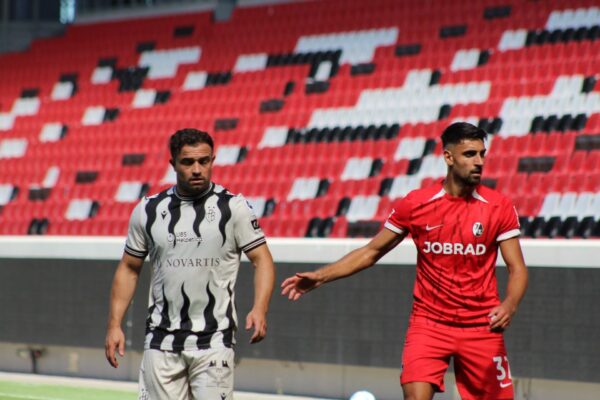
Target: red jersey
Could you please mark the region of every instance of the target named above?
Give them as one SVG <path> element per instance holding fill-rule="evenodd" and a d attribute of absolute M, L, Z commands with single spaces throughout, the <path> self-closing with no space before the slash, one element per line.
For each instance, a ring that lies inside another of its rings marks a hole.
<path fill-rule="evenodd" d="M 500 303 L 495 272 L 499 241 L 520 236 L 518 217 L 516 210 L 508 198 L 496 191 L 481 185 L 477 186 L 470 195 L 465 198 L 451 196 L 445 192 L 441 182 L 431 187 L 413 191 L 393 204 L 393 209 L 385 224 L 386 228 L 400 234 L 410 233 L 417 248 L 417 273 L 413 294 L 414 298 L 412 315 L 459 327 L 479 327 L 490 325 L 487 316 L 490 310 Z"/>

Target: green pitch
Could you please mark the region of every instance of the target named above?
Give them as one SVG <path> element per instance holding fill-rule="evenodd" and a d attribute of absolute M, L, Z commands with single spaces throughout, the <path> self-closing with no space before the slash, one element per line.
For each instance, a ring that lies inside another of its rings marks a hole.
<path fill-rule="evenodd" d="M 127 391 L 104 389 L 54 385 L 38 384 L 33 384 L 20 382 L 0 381 L 0 400 L 133 400 L 137 399 L 136 393 Z"/>

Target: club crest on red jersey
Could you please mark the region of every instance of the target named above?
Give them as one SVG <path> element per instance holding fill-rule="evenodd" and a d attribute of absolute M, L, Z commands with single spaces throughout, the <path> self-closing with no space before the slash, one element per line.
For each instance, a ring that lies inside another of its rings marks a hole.
<path fill-rule="evenodd" d="M 482 223 L 478 222 L 475 222 L 473 226 L 472 231 L 475 237 L 479 237 L 482 236 L 484 230 L 483 227 Z"/>

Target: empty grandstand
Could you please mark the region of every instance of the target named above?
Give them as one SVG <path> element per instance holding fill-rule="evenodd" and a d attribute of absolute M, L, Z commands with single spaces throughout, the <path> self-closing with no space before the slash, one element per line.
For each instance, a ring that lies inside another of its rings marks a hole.
<path fill-rule="evenodd" d="M 532 286 L 507 339 L 519 399 L 595 398 L 600 382 L 597 305 L 600 281 L 600 83 L 600 7 L 596 0 L 362 0 L 248 1 L 0 0 L 1 46 L 0 73 L 0 299 L 6 324 L 0 331 L 0 370 L 30 372 L 30 346 L 51 348 L 39 361 L 41 372 L 134 381 L 143 338 L 133 335 L 124 373 L 106 372 L 101 351 L 108 287 L 131 211 L 140 198 L 175 184 L 166 142 L 171 133 L 188 126 L 209 131 L 217 141 L 213 180 L 249 199 L 272 245 L 281 275 L 332 260 L 379 231 L 393 201 L 446 176 L 439 134 L 453 121 L 468 121 L 490 132 L 483 183 L 509 195 L 518 210 L 527 264 L 531 267 Z M 297 319 L 284 302 L 274 298 L 271 337 L 256 349 L 241 343 L 240 388 L 249 391 L 345 398 L 358 389 L 371 389 L 378 399 L 397 398 L 401 349 L 386 346 L 403 335 L 410 304 L 396 300 L 398 292 L 409 293 L 414 271 L 414 249 L 405 243 L 377 270 L 362 278 L 366 292 L 349 281 L 300 305 Z M 126 323 L 139 331 L 146 311 L 145 293 L 137 295 Z M 25 46 L 20 20 L 36 16 L 38 38 Z M 241 298 L 251 296 L 248 271 L 240 271 Z M 67 24 L 47 25 L 51 17 Z M 27 357 L 18 358 L 15 351 L 25 349 Z M 499 270 L 500 283 L 506 281 L 505 271 Z M 458 398 L 450 392 L 441 400 Z M 11 306 L 20 303 L 22 315 Z"/>
<path fill-rule="evenodd" d="M 235 9 L 229 21 L 215 22 L 210 11 L 69 26 L 63 36 L 35 41 L 27 51 L 1 56 L 0 129 L 0 194 L 2 234 L 59 235 L 124 235 L 129 211 L 140 197 L 174 183 L 166 162 L 165 137 L 178 128 L 191 125 L 213 131 L 218 143 L 215 178 L 233 191 L 250 196 L 268 235 L 288 237 L 368 237 L 378 230 L 393 200 L 446 174 L 438 136 L 444 126 L 455 120 L 469 120 L 493 133 L 485 183 L 510 194 L 518 206 L 524 235 L 535 237 L 588 237 L 600 235 L 600 151 L 600 95 L 596 81 L 599 68 L 598 12 L 592 1 L 573 2 L 568 10 L 559 2 L 513 2 L 498 6 L 495 2 L 345 1 L 316 1 Z"/>

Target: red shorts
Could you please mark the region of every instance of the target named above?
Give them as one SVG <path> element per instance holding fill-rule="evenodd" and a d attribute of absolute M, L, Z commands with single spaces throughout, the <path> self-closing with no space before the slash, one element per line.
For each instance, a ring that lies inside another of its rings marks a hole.
<path fill-rule="evenodd" d="M 435 385 L 437 391 L 444 391 L 444 383 L 443 378 L 452 356 L 454 359 L 454 371 L 458 390 L 463 400 L 514 399 L 512 381 L 502 333 L 491 332 L 486 328 L 479 330 L 465 330 L 435 323 L 425 319 L 412 318 L 407 333 L 402 358 L 402 364 L 401 383 L 420 382 L 427 382 Z"/>

